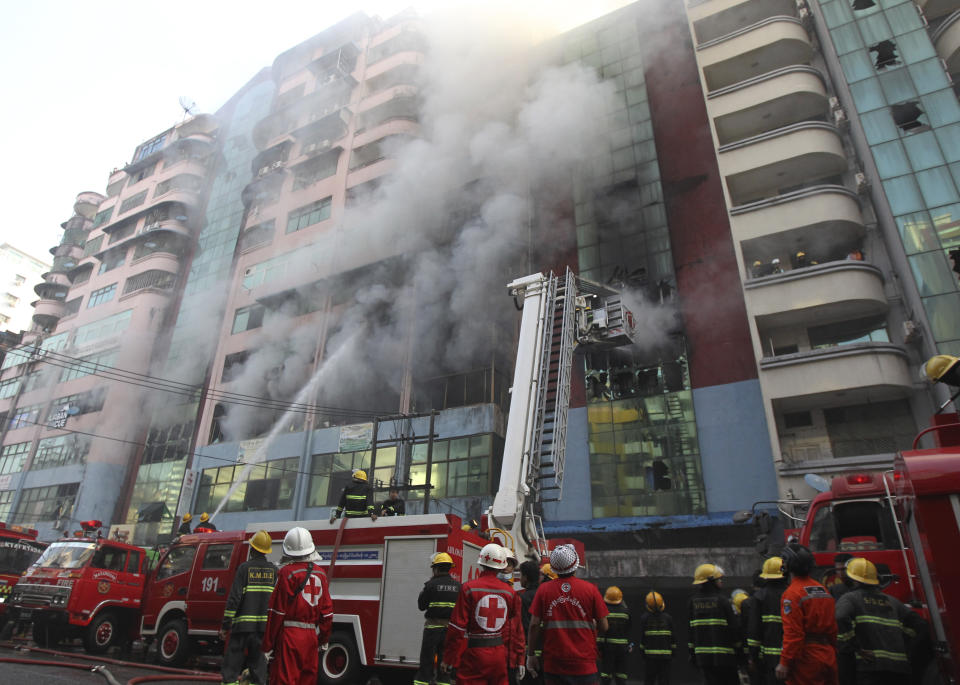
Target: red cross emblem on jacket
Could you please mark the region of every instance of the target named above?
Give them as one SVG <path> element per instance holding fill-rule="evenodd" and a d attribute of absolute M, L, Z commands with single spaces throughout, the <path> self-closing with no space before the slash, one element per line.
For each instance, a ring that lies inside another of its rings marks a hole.
<path fill-rule="evenodd" d="M 505 623 L 508 611 L 507 603 L 504 597 L 494 594 L 490 594 L 483 597 L 477 604 L 475 612 L 475 619 L 479 627 L 486 631 L 492 632 L 499 631 Z"/>

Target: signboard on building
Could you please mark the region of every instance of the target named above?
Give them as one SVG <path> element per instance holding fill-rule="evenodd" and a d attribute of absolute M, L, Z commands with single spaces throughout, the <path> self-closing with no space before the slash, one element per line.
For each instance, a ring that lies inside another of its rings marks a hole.
<path fill-rule="evenodd" d="M 262 438 L 240 441 L 237 459 L 237 463 L 254 463 L 262 460 L 257 458 L 257 454 L 263 446 L 265 440 Z"/>
<path fill-rule="evenodd" d="M 10 490 L 12 485 L 12 474 L 7 474 L 0 477 L 0 491 Z"/>
<path fill-rule="evenodd" d="M 195 471 L 188 469 L 185 472 L 180 497 L 177 508 L 176 514 L 179 518 L 185 513 L 190 511 L 196 487 L 197 475 Z"/>
<path fill-rule="evenodd" d="M 69 408 L 67 405 L 63 405 L 54 413 L 49 417 L 49 428 L 64 428 L 69 414 Z"/>
<path fill-rule="evenodd" d="M 361 451 L 371 449 L 373 438 L 373 423 L 365 423 L 340 427 L 339 451 L 344 452 Z"/>

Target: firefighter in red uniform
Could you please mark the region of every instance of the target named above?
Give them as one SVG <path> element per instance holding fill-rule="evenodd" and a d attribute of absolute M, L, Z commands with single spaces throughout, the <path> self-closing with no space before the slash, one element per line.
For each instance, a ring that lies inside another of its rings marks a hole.
<path fill-rule="evenodd" d="M 545 685 L 596 685 L 599 681 L 596 641 L 597 633 L 604 634 L 608 629 L 607 615 L 609 611 L 597 587 L 591 583 L 574 577 L 580 559 L 572 545 L 560 545 L 551 552 L 550 563 L 552 570 L 558 574 L 559 579 L 540 585 L 530 610 L 531 620 L 527 667 L 532 672 L 539 672 L 541 664 L 534 651 L 543 636 L 543 671 Z"/>
<path fill-rule="evenodd" d="M 789 543 L 783 550 L 781 555 L 792 580 L 781 598 L 781 614 L 783 629 L 783 640 L 780 660 L 775 670 L 776 677 L 792 685 L 835 685 L 838 681 L 836 653 L 837 635 L 834 600 L 825 587 L 811 578 L 810 574 L 816 563 L 810 550 L 796 543 Z"/>
<path fill-rule="evenodd" d="M 498 544 L 490 543 L 481 549 L 478 560 L 482 570 L 478 577 L 463 584 L 447 628 L 443 660 L 441 670 L 446 673 L 455 668 L 457 685 L 506 685 L 509 668 L 518 668 L 518 679 L 523 679 L 524 667 L 518 660 L 523 651 L 524 638 L 521 620 L 521 601 L 513 589 L 497 577 L 497 573 L 507 567 L 507 550 Z"/>
<path fill-rule="evenodd" d="M 309 531 L 301 527 L 295 527 L 288 532 L 283 543 L 285 565 L 278 571 L 276 587 L 271 595 L 263 651 L 269 657 L 274 657 L 270 670 L 270 685 L 315 685 L 318 671 L 319 645 L 326 645 L 331 632 L 333 609 L 326 574 L 314 565 L 319 560 Z"/>

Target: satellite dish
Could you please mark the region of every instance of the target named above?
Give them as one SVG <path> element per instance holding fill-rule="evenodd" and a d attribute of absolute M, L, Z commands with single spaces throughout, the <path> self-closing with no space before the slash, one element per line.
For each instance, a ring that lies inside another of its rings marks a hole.
<path fill-rule="evenodd" d="M 187 117 L 192 115 L 193 111 L 196 107 L 196 104 L 193 100 L 186 96 L 179 96 L 179 103 L 181 107 L 184 111 L 184 121 Z"/>
<path fill-rule="evenodd" d="M 810 473 L 804 475 L 804 479 L 805 483 L 819 492 L 825 492 L 830 490 L 830 482 L 825 478 L 819 475 Z"/>

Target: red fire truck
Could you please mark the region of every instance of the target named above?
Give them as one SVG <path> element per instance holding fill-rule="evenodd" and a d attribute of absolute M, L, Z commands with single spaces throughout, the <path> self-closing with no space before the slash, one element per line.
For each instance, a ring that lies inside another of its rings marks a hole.
<path fill-rule="evenodd" d="M 40 557 L 47 544 L 36 541 L 38 532 L 34 529 L 25 528 L 18 525 L 10 525 L 0 522 L 0 630 L 6 622 L 6 606 L 12 590 L 23 572 Z"/>

